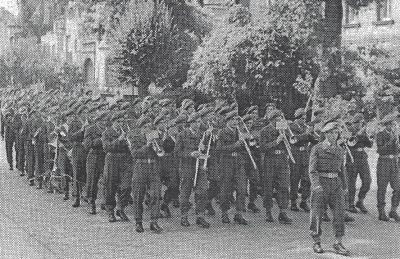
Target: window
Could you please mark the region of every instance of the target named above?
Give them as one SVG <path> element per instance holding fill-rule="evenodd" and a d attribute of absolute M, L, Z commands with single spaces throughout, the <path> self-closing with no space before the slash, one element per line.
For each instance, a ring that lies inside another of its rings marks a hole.
<path fill-rule="evenodd" d="M 391 20 L 391 0 L 378 0 L 377 3 L 377 21 L 384 21 Z"/>
<path fill-rule="evenodd" d="M 345 24 L 357 24 L 358 22 L 358 10 L 346 4 L 345 11 Z"/>

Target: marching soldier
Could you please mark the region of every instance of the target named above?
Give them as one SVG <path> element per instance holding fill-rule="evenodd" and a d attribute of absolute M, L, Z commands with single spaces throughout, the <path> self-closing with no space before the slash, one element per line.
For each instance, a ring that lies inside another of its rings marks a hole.
<path fill-rule="evenodd" d="M 366 213 L 368 212 L 364 205 L 363 201 L 370 188 L 371 180 L 371 175 L 369 166 L 368 161 L 368 156 L 366 152 L 365 153 L 365 148 L 371 148 L 373 144 L 372 140 L 367 135 L 366 131 L 366 127 L 363 127 L 364 121 L 364 117 L 362 113 L 358 113 L 353 116 L 352 127 L 349 128 L 352 132 L 352 136 L 349 140 L 348 144 L 354 160 L 353 164 L 350 159 L 346 159 L 346 167 L 348 175 L 349 202 L 349 206 L 348 210 L 351 212 L 356 213 L 358 212 L 356 207 L 360 209 L 361 212 Z M 356 181 L 359 174 L 361 181 L 361 185 L 358 196 L 358 201 L 354 206 L 354 202 L 356 190 Z"/>
<path fill-rule="evenodd" d="M 196 202 L 196 211 L 199 215 L 196 220 L 196 224 L 204 228 L 209 228 L 210 224 L 204 219 L 203 215 L 205 212 L 205 208 L 207 196 L 208 183 L 207 181 L 206 172 L 200 168 L 199 163 L 195 161 L 201 157 L 201 151 L 204 151 L 200 129 L 202 121 L 199 113 L 193 113 L 188 117 L 187 122 L 190 127 L 185 129 L 180 133 L 178 134 L 175 149 L 176 154 L 179 158 L 180 184 L 180 194 L 181 216 L 181 225 L 186 227 L 190 226 L 188 219 L 188 212 L 190 207 L 189 203 L 189 199 L 193 188 L 195 188 L 195 192 L 197 197 Z"/>
<path fill-rule="evenodd" d="M 280 211 L 278 219 L 280 223 L 287 224 L 292 224 L 292 219 L 287 216 L 288 201 L 289 197 L 290 172 L 288 154 L 289 150 L 285 143 L 287 140 L 287 127 L 278 126 L 277 122 L 284 122 L 282 112 L 278 110 L 272 110 L 267 116 L 269 124 L 260 131 L 260 151 L 265 153 L 264 158 L 264 206 L 266 209 L 266 222 L 274 222 L 271 211 L 273 205 L 272 201 L 273 185 L 277 191 L 277 199 Z"/>
<path fill-rule="evenodd" d="M 378 159 L 376 173 L 377 171 L 377 183 L 378 187 L 377 192 L 377 204 L 379 215 L 379 220 L 384 221 L 389 221 L 389 218 L 393 218 L 396 222 L 400 222 L 400 218 L 397 211 L 400 199 L 400 183 L 399 164 L 398 157 L 400 149 L 398 132 L 396 128 L 395 116 L 392 114 L 388 114 L 381 120 L 380 124 L 384 126 L 384 130 L 378 132 L 376 137 L 377 145 L 377 152 L 379 156 Z M 385 202 L 386 190 L 389 182 L 393 190 L 391 205 L 391 210 L 388 217 L 385 211 Z"/>
<path fill-rule="evenodd" d="M 293 134 L 292 140 L 292 151 L 295 163 L 291 162 L 290 183 L 290 190 L 291 210 L 295 211 L 299 211 L 297 204 L 299 181 L 301 186 L 301 197 L 300 208 L 307 212 L 311 211 L 306 201 L 310 195 L 310 182 L 308 173 L 309 159 L 309 144 L 314 145 L 319 142 L 312 133 L 312 127 L 305 124 L 306 114 L 303 108 L 300 108 L 295 111 L 295 121 L 289 124 L 289 126 Z"/>
<path fill-rule="evenodd" d="M 20 172 L 20 176 L 24 176 L 24 168 L 23 164 L 24 162 L 23 155 L 24 157 L 23 141 L 22 141 L 20 132 L 22 127 L 22 115 L 19 111 L 14 117 L 15 142 L 16 160 L 16 167 L 19 172 Z"/>
<path fill-rule="evenodd" d="M 7 110 L 3 116 L 3 118 L 4 118 L 1 124 L 2 125 L 1 130 L 1 135 L 5 140 L 6 153 L 7 161 L 9 165 L 9 170 L 13 170 L 13 151 L 15 139 L 15 133 L 13 119 L 14 115 L 14 111 L 11 107 L 8 111 Z"/>
<path fill-rule="evenodd" d="M 72 148 L 72 144 L 68 137 L 68 129 L 69 127 L 67 123 L 71 123 L 71 116 L 73 113 L 72 111 L 68 111 L 59 117 L 59 128 L 57 128 L 58 139 L 59 141 L 58 150 L 57 163 L 57 167 L 60 171 L 60 175 L 62 176 L 61 181 L 62 189 L 64 193 L 63 200 L 69 200 L 69 189 L 70 191 L 69 184 L 71 179 L 72 171 L 72 166 L 70 158 L 68 157 L 68 153 Z"/>
<path fill-rule="evenodd" d="M 333 246 L 336 253 L 343 255 L 349 255 L 350 253 L 342 244 L 342 238 L 344 234 L 345 227 L 344 220 L 345 213 L 344 208 L 345 201 L 344 194 L 347 190 L 347 181 L 345 171 L 345 152 L 343 148 L 338 145 L 338 123 L 334 121 L 327 121 L 321 131 L 325 134 L 325 139 L 321 142 L 312 148 L 310 156 L 309 172 L 312 190 L 311 195 L 311 213 L 310 234 L 314 241 L 313 250 L 317 253 L 323 253 L 324 251 L 321 246 L 321 218 L 326 206 L 329 205 L 333 212 L 333 225 L 335 233 L 335 242 Z"/>
<path fill-rule="evenodd" d="M 145 116 L 139 119 L 136 123 L 136 128 L 131 132 L 127 139 L 133 159 L 133 178 L 132 176 L 133 203 L 136 225 L 136 231 L 140 233 L 144 232 L 142 221 L 143 213 L 143 202 L 147 186 L 149 186 L 149 205 L 151 222 L 150 225 L 150 230 L 156 233 L 161 233 L 163 229 L 158 224 L 158 220 L 160 208 L 161 183 L 159 170 L 160 168 L 158 156 L 155 147 L 154 141 L 157 141 L 154 135 L 150 136 L 149 128 L 151 123 L 151 117 Z"/>
<path fill-rule="evenodd" d="M 48 141 L 47 140 L 47 131 L 45 123 L 40 113 L 36 113 L 35 112 L 36 116 L 33 123 L 32 132 L 31 130 L 32 136 L 32 140 L 34 145 L 35 175 L 35 179 L 37 183 L 37 189 L 43 189 L 43 179 L 45 171 L 44 164 L 44 145 L 47 145 Z"/>
<path fill-rule="evenodd" d="M 247 181 L 245 173 L 242 169 L 243 158 L 239 154 L 243 149 L 243 140 L 239 138 L 237 130 L 237 110 L 229 111 L 225 116 L 225 121 L 227 121 L 226 127 L 220 131 L 217 137 L 217 142 L 216 151 L 220 153 L 220 172 L 222 181 L 221 182 L 221 197 L 222 223 L 231 223 L 227 212 L 230 208 L 232 194 L 234 189 L 233 182 L 234 180 L 236 183 L 236 213 L 234 217 L 234 222 L 244 225 L 248 224 L 247 220 L 242 217 L 241 212 L 245 210 L 245 198 L 247 185 Z"/>
<path fill-rule="evenodd" d="M 117 208 L 116 215 L 120 217 L 123 221 L 127 221 L 130 219 L 125 215 L 124 209 L 128 204 L 131 190 L 132 174 L 132 157 L 123 131 L 122 133 L 122 122 L 117 121 L 123 119 L 124 113 L 117 112 L 112 114 L 106 125 L 106 129 L 102 134 L 102 143 L 105 154 L 104 177 L 104 191 L 105 207 L 108 214 L 108 218 L 109 222 L 115 222 L 116 220 L 114 213 L 114 210 L 117 204 L 115 196 L 118 195 L 119 204 L 119 208 Z"/>

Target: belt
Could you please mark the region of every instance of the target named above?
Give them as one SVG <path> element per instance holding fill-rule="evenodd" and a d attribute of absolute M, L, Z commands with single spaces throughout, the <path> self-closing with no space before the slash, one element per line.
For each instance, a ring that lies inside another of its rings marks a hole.
<path fill-rule="evenodd" d="M 145 163 L 150 164 L 155 163 L 155 159 L 151 159 L 149 158 L 147 159 L 136 159 L 136 162 L 141 163 Z"/>
<path fill-rule="evenodd" d="M 274 154 L 278 155 L 283 154 L 286 152 L 283 150 L 274 150 Z"/>
<path fill-rule="evenodd" d="M 361 148 L 356 148 L 355 151 L 362 152 L 364 151 L 364 148 L 359 147 Z"/>
<path fill-rule="evenodd" d="M 298 147 L 296 147 L 294 148 L 298 151 L 306 151 L 306 147 L 302 146 Z"/>
<path fill-rule="evenodd" d="M 398 155 L 380 155 L 381 158 L 387 158 L 391 159 L 398 158 Z"/>
<path fill-rule="evenodd" d="M 230 155 L 230 156 L 235 157 L 239 156 L 238 155 L 238 153 L 236 152 L 232 152 Z"/>
<path fill-rule="evenodd" d="M 338 173 L 326 173 L 322 172 L 318 174 L 320 177 L 331 178 L 336 178 L 338 177 Z"/>

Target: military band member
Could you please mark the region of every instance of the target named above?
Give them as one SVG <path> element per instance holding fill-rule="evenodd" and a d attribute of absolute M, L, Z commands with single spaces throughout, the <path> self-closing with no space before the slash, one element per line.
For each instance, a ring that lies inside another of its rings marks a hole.
<path fill-rule="evenodd" d="M 37 113 L 35 118 L 32 129 L 32 140 L 34 144 L 35 169 L 35 179 L 37 183 L 37 189 L 42 189 L 43 185 L 43 179 L 45 171 L 44 164 L 44 145 L 47 145 L 48 141 L 47 140 L 47 130 L 45 122 L 41 114 Z"/>
<path fill-rule="evenodd" d="M 24 165 L 23 167 L 24 160 L 23 155 L 24 157 L 24 152 L 23 145 L 24 141 L 21 139 L 21 135 L 20 133 L 22 126 L 23 121 L 22 120 L 22 114 L 19 112 L 15 114 L 14 119 L 14 129 L 15 139 L 16 167 L 22 177 L 24 174 Z"/>
<path fill-rule="evenodd" d="M 142 221 L 143 219 L 143 203 L 146 192 L 147 186 L 149 186 L 149 205 L 151 222 L 150 223 L 150 230 L 159 234 L 163 229 L 158 224 L 158 220 L 160 208 L 161 183 L 159 170 L 160 166 L 158 157 L 154 147 L 156 139 L 146 134 L 149 133 L 149 128 L 151 124 L 151 118 L 147 116 L 142 116 L 136 123 L 136 127 L 130 132 L 128 141 L 133 159 L 133 178 L 132 176 L 133 203 L 136 225 L 136 231 L 140 233 L 144 232 Z"/>
<path fill-rule="evenodd" d="M 25 110 L 25 111 L 21 113 L 21 127 L 18 133 L 19 150 L 20 150 L 18 162 L 18 169 L 19 169 L 21 173 L 20 176 L 24 176 L 25 174 L 26 167 L 25 164 L 26 163 L 25 156 L 25 149 L 26 133 L 27 131 L 26 126 L 28 118 L 27 112 L 29 111 L 27 110 Z"/>
<path fill-rule="evenodd" d="M 345 171 L 345 150 L 337 144 L 339 134 L 338 127 L 338 123 L 334 121 L 327 121 L 321 131 L 325 136 L 324 140 L 312 148 L 310 156 L 309 172 L 311 183 L 311 211 L 310 234 L 314 241 L 313 251 L 317 253 L 323 253 L 324 251 L 321 246 L 321 219 L 326 205 L 329 205 L 333 213 L 333 225 L 335 233 L 335 242 L 333 246 L 336 253 L 343 255 L 349 255 L 350 252 L 342 245 L 342 238 L 344 234 L 345 227 L 344 220 L 345 213 L 344 208 L 345 201 L 344 194 L 347 190 L 347 181 Z"/>
<path fill-rule="evenodd" d="M 371 175 L 369 166 L 368 161 L 368 156 L 365 150 L 366 147 L 371 148 L 373 144 L 372 139 L 367 135 L 366 128 L 363 124 L 364 124 L 364 117 L 362 113 L 358 113 L 354 115 L 350 129 L 352 132 L 352 136 L 349 140 L 348 145 L 354 159 L 354 164 L 349 157 L 346 160 L 346 167 L 348 176 L 349 202 L 349 206 L 348 210 L 351 212 L 356 213 L 358 212 L 356 206 L 362 213 L 367 213 L 368 211 L 364 205 L 364 200 L 370 188 L 371 182 Z M 361 186 L 358 195 L 358 201 L 354 206 L 354 202 L 356 191 L 356 183 L 358 175 L 360 176 L 361 180 Z"/>
<path fill-rule="evenodd" d="M 69 184 L 71 179 L 72 173 L 72 166 L 70 158 L 68 157 L 68 153 L 72 148 L 72 144 L 68 137 L 68 127 L 69 129 L 68 123 L 70 122 L 73 111 L 68 111 L 60 115 L 58 123 L 59 127 L 56 131 L 58 135 L 59 142 L 58 147 L 57 166 L 59 170 L 62 177 L 61 180 L 61 188 L 64 193 L 63 200 L 69 200 L 69 189 L 70 191 Z"/>
<path fill-rule="evenodd" d="M 377 171 L 377 183 L 378 187 L 377 192 L 377 204 L 379 215 L 379 220 L 384 221 L 389 221 L 389 218 L 393 218 L 396 222 L 400 222 L 400 218 L 397 211 L 400 199 L 400 184 L 399 161 L 398 157 L 400 149 L 398 132 L 396 126 L 395 118 L 393 114 L 388 114 L 382 120 L 380 124 L 384 126 L 384 130 L 378 132 L 376 137 L 377 145 L 377 152 L 379 156 L 378 159 L 376 173 Z M 389 182 L 393 190 L 391 202 L 391 209 L 388 217 L 385 211 L 385 199 L 387 186 Z"/>
<path fill-rule="evenodd" d="M 1 124 L 2 126 L 1 131 L 1 135 L 5 140 L 6 153 L 7 161 L 9 165 L 9 170 L 13 170 L 13 151 L 15 140 L 15 134 L 13 118 L 14 118 L 14 111 L 11 107 L 3 116 L 3 120 Z"/>
<path fill-rule="evenodd" d="M 277 200 L 280 211 L 278 219 L 280 223 L 287 224 L 292 224 L 292 219 L 287 216 L 287 212 L 289 195 L 290 173 L 289 165 L 288 150 L 284 143 L 287 134 L 288 136 L 287 129 L 278 129 L 277 122 L 283 120 L 282 112 L 278 110 L 272 110 L 267 116 L 269 124 L 260 131 L 260 151 L 265 153 L 264 160 L 264 206 L 266 209 L 266 221 L 270 223 L 274 221 L 271 211 L 273 204 L 272 200 L 273 188 L 277 189 Z"/>
<path fill-rule="evenodd" d="M 239 135 L 237 131 L 237 110 L 229 111 L 225 116 L 226 126 L 219 133 L 217 137 L 217 142 L 216 151 L 220 153 L 220 164 L 221 184 L 221 199 L 222 223 L 231 223 L 227 212 L 230 208 L 232 194 L 234 190 L 234 181 L 236 188 L 236 213 L 234 217 L 234 222 L 244 225 L 248 225 L 248 221 L 242 216 L 241 212 L 245 210 L 245 198 L 247 186 L 247 179 L 242 165 L 243 162 L 240 153 L 243 149 L 244 143 L 242 139 L 239 139 Z"/>
<path fill-rule="evenodd" d="M 190 208 L 189 200 L 193 187 L 197 197 L 196 202 L 196 211 L 199 215 L 196 220 L 196 224 L 204 228 L 208 228 L 210 225 L 204 218 L 206 199 L 207 201 L 207 194 L 208 184 L 205 170 L 201 170 L 200 165 L 196 170 L 196 159 L 200 159 L 201 154 L 200 151 L 204 151 L 204 147 L 202 142 L 202 133 L 200 132 L 200 128 L 202 121 L 199 113 L 192 113 L 187 120 L 189 127 L 180 132 L 177 137 L 175 149 L 174 151 L 179 158 L 180 186 L 180 195 L 181 217 L 181 225 L 186 227 L 190 226 L 188 218 L 188 212 Z M 197 177 L 197 181 L 195 184 L 194 181 L 195 177 Z M 195 175 L 197 169 L 197 176 Z"/>

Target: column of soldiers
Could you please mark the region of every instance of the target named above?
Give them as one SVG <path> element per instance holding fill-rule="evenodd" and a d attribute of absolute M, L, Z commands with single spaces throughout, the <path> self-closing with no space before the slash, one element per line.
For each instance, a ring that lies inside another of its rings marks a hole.
<path fill-rule="evenodd" d="M 354 220 L 344 211 L 368 213 L 363 201 L 370 187 L 371 177 L 366 149 L 372 147 L 373 139 L 367 129 L 362 112 L 345 119 L 327 117 L 328 111 L 315 110 L 312 122 L 307 122 L 307 109 L 301 108 L 295 111 L 294 121 L 286 120 L 284 114 L 272 103 L 266 104 L 263 111 L 256 106 L 248 107 L 240 117 L 237 103 L 218 99 L 211 103 L 202 104 L 197 107 L 192 99 L 183 99 L 178 108 L 174 100 L 149 97 L 126 102 L 120 97 L 108 100 L 94 95 L 91 91 L 67 94 L 56 90 L 37 92 L 23 90 L 3 92 L 1 134 L 4 139 L 9 170 L 13 170 L 15 164 L 21 176 L 27 175 L 29 184 L 40 189 L 46 186 L 49 193 L 57 190 L 64 193 L 64 201 L 69 199 L 71 184 L 74 200 L 73 207 L 79 207 L 83 199 L 90 204 L 90 214 L 96 214 L 96 200 L 100 201 L 101 206 L 107 213 L 109 222 L 117 221 L 116 215 L 123 221 L 130 221 L 124 210 L 129 204 L 133 204 L 137 232 L 144 232 L 143 219 L 144 203 L 150 209 L 150 230 L 157 233 L 163 232 L 157 219 L 171 217 L 170 203 L 180 208 L 180 222 L 183 227 L 191 226 L 189 210 L 194 206 L 196 217 L 195 224 L 206 229 L 210 227 L 206 215 L 212 216 L 216 214 L 213 204 L 220 203 L 221 221 L 226 224 L 230 224 L 229 210 L 235 205 L 233 221 L 241 225 L 247 225 L 249 221 L 242 216 L 246 208 L 246 197 L 248 193 L 247 209 L 255 213 L 261 212 L 255 203 L 258 195 L 262 196 L 266 222 L 274 222 L 272 208 L 275 200 L 279 209 L 278 222 L 290 225 L 293 221 L 287 210 L 311 212 L 310 233 L 315 242 L 313 248 L 316 253 L 324 252 L 320 244 L 321 222 L 330 220 L 326 213 L 328 205 L 332 211 L 336 240 L 334 248 L 337 253 L 348 255 L 349 251 L 341 244 L 341 238 L 344 234 L 344 222 Z M 378 183 L 378 202 L 379 220 L 400 222 L 400 218 L 396 212 L 400 199 L 400 186 L 398 162 L 400 147 L 396 123 L 397 115 L 390 114 L 380 121 L 381 128 L 376 132 L 378 159 L 377 173 Z M 392 206 L 388 217 L 385 211 L 385 196 L 388 182 L 393 189 Z M 356 181 L 359 174 L 362 184 L 355 203 Z M 162 184 L 167 188 L 162 195 Z M 189 201 L 193 192 L 194 202 Z M 263 117 L 259 116 L 259 111 L 265 113 Z"/>

